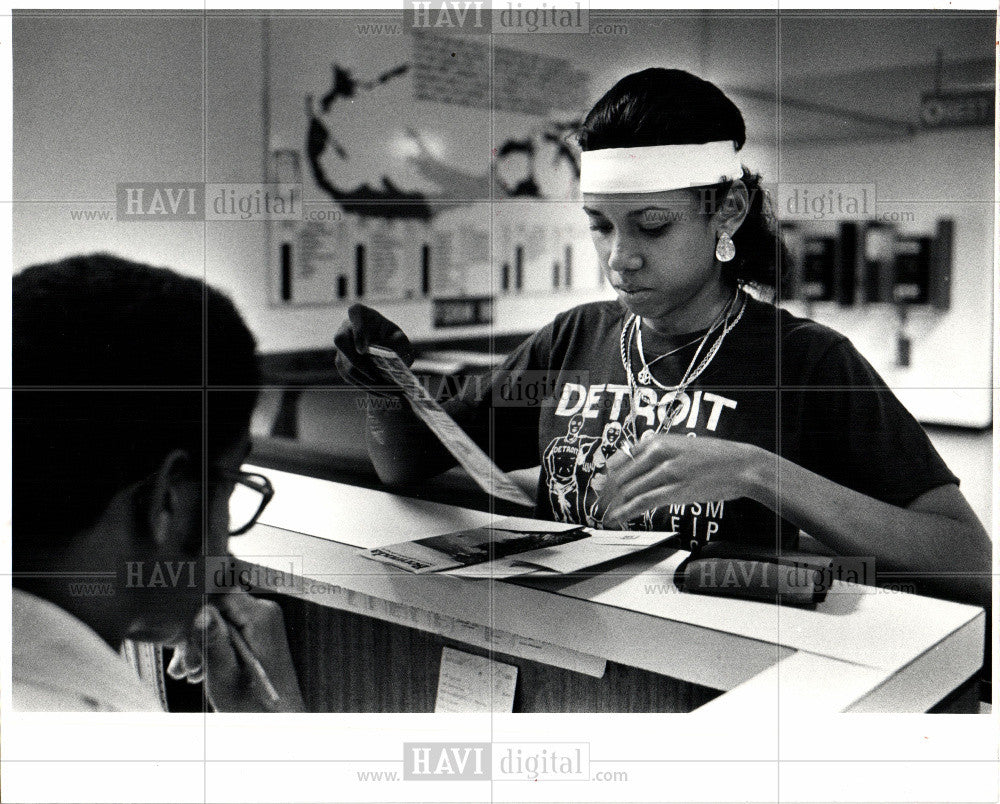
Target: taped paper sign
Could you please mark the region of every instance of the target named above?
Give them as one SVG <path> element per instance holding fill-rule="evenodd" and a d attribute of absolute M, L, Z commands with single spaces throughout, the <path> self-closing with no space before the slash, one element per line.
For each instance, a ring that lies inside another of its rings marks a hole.
<path fill-rule="evenodd" d="M 446 647 L 442 653 L 435 707 L 434 712 L 456 713 L 511 712 L 513 707 L 518 667 Z"/>

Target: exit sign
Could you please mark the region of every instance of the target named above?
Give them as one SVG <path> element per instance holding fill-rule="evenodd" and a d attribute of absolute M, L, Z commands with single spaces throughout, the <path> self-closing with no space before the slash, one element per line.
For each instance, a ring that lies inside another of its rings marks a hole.
<path fill-rule="evenodd" d="M 920 111 L 921 122 L 925 128 L 937 128 L 993 125 L 995 100 L 994 91 L 985 89 L 978 89 L 958 92 L 936 93 L 925 93 L 922 97 Z"/>

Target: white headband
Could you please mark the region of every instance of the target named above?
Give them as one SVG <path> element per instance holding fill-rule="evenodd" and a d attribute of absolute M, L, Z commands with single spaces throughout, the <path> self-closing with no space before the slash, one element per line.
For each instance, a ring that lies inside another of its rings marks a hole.
<path fill-rule="evenodd" d="M 733 141 L 728 140 L 697 144 L 684 144 L 592 150 L 582 152 L 580 188 L 582 193 L 601 193 L 605 194 L 659 192 L 683 188 L 709 185 L 742 177 L 742 167 Z"/>

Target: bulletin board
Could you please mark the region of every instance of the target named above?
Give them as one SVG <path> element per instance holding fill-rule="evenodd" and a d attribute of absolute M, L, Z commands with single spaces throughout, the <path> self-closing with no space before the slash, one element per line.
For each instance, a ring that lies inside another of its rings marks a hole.
<path fill-rule="evenodd" d="M 578 156 L 569 138 L 591 101 L 588 75 L 565 57 L 531 50 L 530 36 L 491 44 L 491 37 L 402 29 L 399 17 L 348 14 L 270 17 L 265 26 L 267 150 L 268 180 L 301 185 L 302 220 L 268 222 L 269 301 L 276 306 L 322 305 L 341 306 L 358 301 L 398 301 L 560 291 L 599 286 L 597 272 L 580 273 L 578 256 L 589 250 L 589 237 L 578 200 Z M 386 25 L 397 25 L 396 34 L 382 33 Z"/>

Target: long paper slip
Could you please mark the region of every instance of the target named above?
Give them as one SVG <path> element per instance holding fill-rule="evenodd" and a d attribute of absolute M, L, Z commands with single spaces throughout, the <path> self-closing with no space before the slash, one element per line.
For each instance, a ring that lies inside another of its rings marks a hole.
<path fill-rule="evenodd" d="M 478 485 L 486 492 L 496 497 L 528 506 L 534 506 L 534 501 L 501 470 L 494 463 L 472 440 L 427 392 L 403 361 L 394 351 L 376 346 L 369 346 L 369 353 L 378 368 L 394 380 L 400 387 L 417 416 L 422 419 Z"/>

